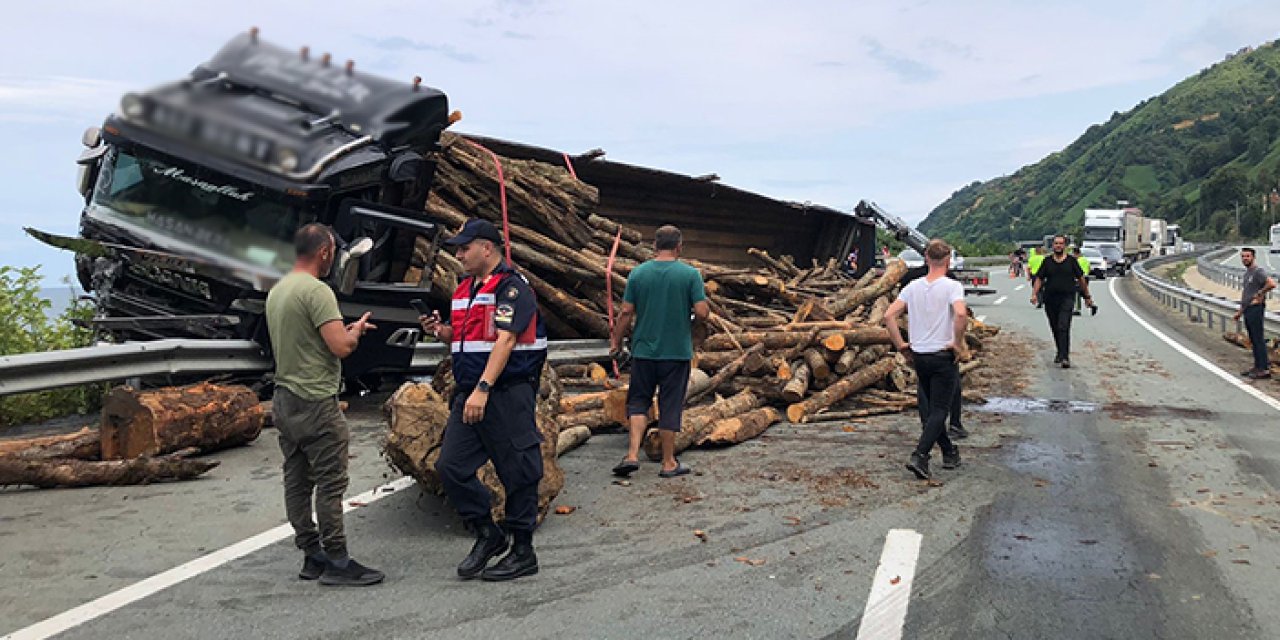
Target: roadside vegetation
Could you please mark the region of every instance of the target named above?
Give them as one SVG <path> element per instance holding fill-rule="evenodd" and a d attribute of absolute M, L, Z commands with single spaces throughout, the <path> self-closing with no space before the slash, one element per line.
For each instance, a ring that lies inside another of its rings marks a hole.
<path fill-rule="evenodd" d="M 87 320 L 92 316 L 93 308 L 91 304 L 75 300 L 61 315 L 51 316 L 51 301 L 40 297 L 41 281 L 38 267 L 22 268 L 0 266 L 0 355 L 12 355 L 88 346 L 92 341 L 92 330 L 76 326 L 74 319 Z M 12 396 L 0 397 L 0 429 L 14 425 L 42 421 L 66 415 L 90 412 L 98 409 L 105 390 L 105 385 L 94 384 Z"/>
<path fill-rule="evenodd" d="M 1114 112 L 1106 122 L 1093 125 L 1064 149 L 1008 175 L 962 187 L 934 210 L 918 227 L 928 235 L 1011 241 L 1035 239 L 1051 233 L 1079 233 L 1085 208 L 1114 208 L 1118 200 L 1127 200 L 1150 216 L 1181 225 L 1184 237 L 1193 240 L 1237 240 L 1266 237 L 1269 225 L 1280 220 L 1280 67 L 1279 40 L 1253 49 L 1246 47 L 1125 112 Z"/>
<path fill-rule="evenodd" d="M 1184 279 L 1184 275 L 1189 267 L 1195 264 L 1195 260 L 1185 260 L 1170 266 L 1165 273 L 1165 277 L 1170 281 L 1180 286 L 1188 286 Z"/>

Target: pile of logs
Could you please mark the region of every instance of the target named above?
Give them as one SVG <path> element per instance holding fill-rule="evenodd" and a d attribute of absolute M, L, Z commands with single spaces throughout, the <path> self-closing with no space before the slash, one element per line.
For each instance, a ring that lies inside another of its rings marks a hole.
<path fill-rule="evenodd" d="M 793 259 L 752 248 L 746 250 L 760 265 L 753 269 L 736 269 L 685 259 L 702 273 L 712 314 L 702 333 L 694 337 L 696 350 L 677 449 L 737 443 L 755 437 L 784 418 L 796 423 L 838 420 L 907 410 L 915 406 L 914 373 L 899 354 L 893 353 L 883 319 L 907 270 L 901 260 L 855 280 L 841 271 L 833 258 L 825 264 L 797 265 Z M 537 161 L 503 159 L 513 261 L 532 284 L 551 338 L 603 338 L 609 336 L 607 285 L 610 281 L 617 309 L 630 270 L 654 254 L 638 232 L 596 215 L 597 191 L 560 167 Z M 610 366 L 564 365 L 543 374 L 555 391 L 544 391 L 538 419 L 548 468 L 555 467 L 555 455 L 584 440 L 587 433 L 626 425 L 626 374 L 614 379 Z M 456 231 L 469 216 L 486 218 L 501 226 L 502 216 L 494 165 L 487 153 L 459 137 L 446 134 L 435 184 L 425 209 Z M 406 385 L 388 404 L 390 431 L 386 453 L 391 462 L 429 488 L 439 488 L 433 471 L 447 409 L 443 404 L 452 383 L 446 371 L 436 374 L 434 395 L 426 393 L 424 385 Z M 463 276 L 460 266 L 441 252 L 430 276 L 437 295 L 448 297 Z M 999 330 L 971 320 L 966 352 L 981 351 L 983 339 Z M 657 435 L 651 432 L 644 449 L 652 457 L 658 457 Z M 615 239 L 618 246 L 612 274 L 605 269 Z M 482 476 L 492 489 L 501 489 L 490 469 Z M 419 246 L 417 261 L 424 265 L 428 247 Z M 961 367 L 966 373 L 981 363 L 971 359 Z M 409 279 L 426 277 L 410 269 Z M 577 395 L 561 395 L 562 389 L 573 389 Z M 658 417 L 655 405 L 648 418 Z"/>
<path fill-rule="evenodd" d="M 32 485 L 40 488 L 138 484 L 195 478 L 218 466 L 218 461 L 188 459 L 194 455 L 247 443 L 257 438 L 263 426 L 263 410 L 254 391 L 246 387 L 205 384 L 140 391 L 125 386 L 112 390 L 105 399 L 99 430 L 87 428 L 72 434 L 19 439 L 0 440 L 0 485 Z"/>
<path fill-rule="evenodd" d="M 1273 375 L 1280 375 L 1280 338 L 1268 343 L 1267 351 Z M 1224 340 L 1247 350 L 1252 350 L 1252 343 L 1246 333 L 1232 332 L 1227 332 L 1223 334 Z"/>

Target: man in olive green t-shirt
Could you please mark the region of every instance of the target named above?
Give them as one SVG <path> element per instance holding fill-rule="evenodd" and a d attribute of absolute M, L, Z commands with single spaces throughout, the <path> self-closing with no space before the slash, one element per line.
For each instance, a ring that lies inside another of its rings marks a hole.
<path fill-rule="evenodd" d="M 385 576 L 349 557 L 343 526 L 342 497 L 348 486 L 349 431 L 337 399 L 340 382 L 340 359 L 352 354 L 365 331 L 376 327 L 369 322 L 370 313 L 344 327 L 334 291 L 319 279 L 328 276 L 336 255 L 335 237 L 326 225 L 313 223 L 300 228 L 295 235 L 297 258 L 293 271 L 281 279 L 267 295 L 266 316 L 276 367 L 273 418 L 282 452 L 286 511 L 295 532 L 295 545 L 305 553 L 299 577 L 306 580 L 319 579 L 322 584 L 359 586 L 379 583 Z M 313 499 L 320 530 L 312 518 Z"/>
<path fill-rule="evenodd" d="M 622 307 L 611 338 L 612 351 L 619 352 L 624 337 L 630 332 L 633 361 L 627 399 L 630 439 L 627 455 L 613 470 L 616 475 L 627 476 L 639 469 L 638 454 L 647 426 L 647 416 L 656 388 L 659 401 L 659 431 L 662 454 L 661 477 L 673 477 L 687 474 L 691 470 L 677 461 L 674 455 L 675 436 L 681 429 L 681 419 L 693 353 L 691 312 L 699 322 L 708 318 L 709 310 L 701 274 L 693 267 L 679 260 L 682 243 L 681 232 L 675 226 L 667 225 L 657 229 L 655 236 L 656 257 L 636 267 L 629 274 Z"/>

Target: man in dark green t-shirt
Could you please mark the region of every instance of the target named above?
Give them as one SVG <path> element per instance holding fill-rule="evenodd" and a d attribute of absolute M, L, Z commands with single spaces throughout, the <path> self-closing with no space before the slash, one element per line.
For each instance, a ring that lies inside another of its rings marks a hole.
<path fill-rule="evenodd" d="M 630 332 L 633 361 L 627 403 L 630 434 L 629 449 L 622 462 L 612 470 L 616 475 L 627 476 L 639 469 L 638 454 L 647 426 L 647 416 L 656 388 L 659 402 L 659 430 L 662 453 L 661 477 L 675 477 L 689 473 L 690 469 L 677 461 L 674 455 L 675 434 L 681 430 L 681 419 L 693 354 L 691 313 L 697 321 L 704 321 L 710 314 L 700 271 L 679 260 L 682 243 L 681 232 L 675 226 L 667 225 L 657 229 L 655 236 L 656 256 L 632 270 L 628 278 L 622 307 L 611 338 L 611 348 L 615 353 L 620 350 L 623 338 Z"/>

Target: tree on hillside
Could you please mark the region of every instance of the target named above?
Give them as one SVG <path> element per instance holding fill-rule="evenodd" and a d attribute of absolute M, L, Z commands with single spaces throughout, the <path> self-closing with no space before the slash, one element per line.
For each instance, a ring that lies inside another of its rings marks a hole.
<path fill-rule="evenodd" d="M 1248 179 L 1244 170 L 1235 165 L 1227 165 L 1216 170 L 1206 179 L 1201 188 L 1201 198 L 1204 205 L 1210 211 L 1233 209 L 1236 204 L 1244 205 L 1248 186 Z"/>

